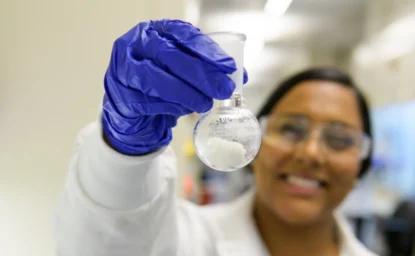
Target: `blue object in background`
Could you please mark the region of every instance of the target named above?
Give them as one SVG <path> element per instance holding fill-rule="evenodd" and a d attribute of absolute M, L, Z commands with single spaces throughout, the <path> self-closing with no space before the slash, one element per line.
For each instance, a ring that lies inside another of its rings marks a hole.
<path fill-rule="evenodd" d="M 411 197 L 415 196 L 415 120 L 414 116 L 415 110 L 415 101 L 413 102 L 400 103 L 387 106 L 374 110 L 372 114 L 373 120 L 373 127 L 375 142 L 373 164 L 373 168 L 387 185 L 395 189 L 400 192 L 405 196 Z"/>

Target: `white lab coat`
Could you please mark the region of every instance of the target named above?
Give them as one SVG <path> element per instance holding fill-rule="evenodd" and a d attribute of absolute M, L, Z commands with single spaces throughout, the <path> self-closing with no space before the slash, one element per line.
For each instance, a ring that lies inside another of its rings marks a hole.
<path fill-rule="evenodd" d="M 54 219 L 54 235 L 56 240 L 58 255 L 63 256 L 233 256 L 264 256 L 268 254 L 251 217 L 252 192 L 248 193 L 230 204 L 201 207 L 175 197 L 176 160 L 172 149 L 168 147 L 143 157 L 130 157 L 119 154 L 107 146 L 103 140 L 100 125 L 97 121 L 84 129 L 78 137 L 75 151 L 70 163 L 69 171 L 64 191 L 60 199 Z M 342 243 L 342 256 L 371 256 L 375 255 L 365 249 L 357 240 L 343 218 L 336 216 Z"/>

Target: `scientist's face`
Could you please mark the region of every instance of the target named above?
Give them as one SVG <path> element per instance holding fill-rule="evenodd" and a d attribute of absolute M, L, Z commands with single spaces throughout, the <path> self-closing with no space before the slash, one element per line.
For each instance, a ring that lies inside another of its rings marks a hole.
<path fill-rule="evenodd" d="M 266 130 L 261 148 L 254 165 L 254 172 L 259 202 L 266 209 L 283 221 L 295 225 L 305 225 L 319 222 L 332 216 L 332 212 L 342 201 L 348 193 L 354 186 L 360 168 L 359 145 L 362 134 L 362 123 L 356 97 L 352 90 L 336 83 L 324 81 L 306 81 L 298 85 L 285 95 L 273 109 L 266 122 Z"/>

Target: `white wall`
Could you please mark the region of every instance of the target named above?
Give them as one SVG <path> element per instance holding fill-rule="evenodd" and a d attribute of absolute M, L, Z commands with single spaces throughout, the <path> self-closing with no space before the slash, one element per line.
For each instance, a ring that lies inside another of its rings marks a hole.
<path fill-rule="evenodd" d="M 0 142 L 1 146 L 0 153 L 0 256 L 22 256 L 33 255 L 54 256 L 49 224 L 55 202 L 63 183 L 74 138 L 79 129 L 95 118 L 102 95 L 102 80 L 108 61 L 113 41 L 139 21 L 160 17 L 181 18 L 184 12 L 184 0 L 126 0 L 122 1 L 106 0 L 63 0 L 59 1 L 51 0 L 25 1 L 21 0 L 2 0 L 0 4 Z"/>
<path fill-rule="evenodd" d="M 385 60 L 379 60 L 371 61 L 370 58 L 379 58 L 380 53 L 371 41 L 378 37 L 381 32 L 391 23 L 409 15 L 415 15 L 415 1 L 411 0 L 369 0 L 367 8 L 365 28 L 365 39 L 360 46 L 365 45 L 366 48 L 365 53 L 371 53 L 372 56 L 369 55 L 363 59 L 363 54 L 358 55 L 356 50 L 352 65 L 352 71 L 358 83 L 367 93 L 371 100 L 373 106 L 379 106 L 390 103 L 415 100 L 415 74 L 414 70 L 415 64 L 415 42 L 412 50 L 396 58 Z M 388 44 L 390 46 L 395 45 L 398 51 L 402 42 L 407 43 L 409 35 L 414 33 L 414 28 L 410 27 L 399 36 L 394 37 Z"/>

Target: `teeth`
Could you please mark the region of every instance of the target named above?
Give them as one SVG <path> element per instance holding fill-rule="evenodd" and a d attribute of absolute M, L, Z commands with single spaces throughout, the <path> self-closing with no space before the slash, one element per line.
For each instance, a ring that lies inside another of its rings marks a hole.
<path fill-rule="evenodd" d="M 320 186 L 320 182 L 315 180 L 311 180 L 295 176 L 290 175 L 287 177 L 287 181 L 293 184 L 306 188 L 317 188 Z"/>

